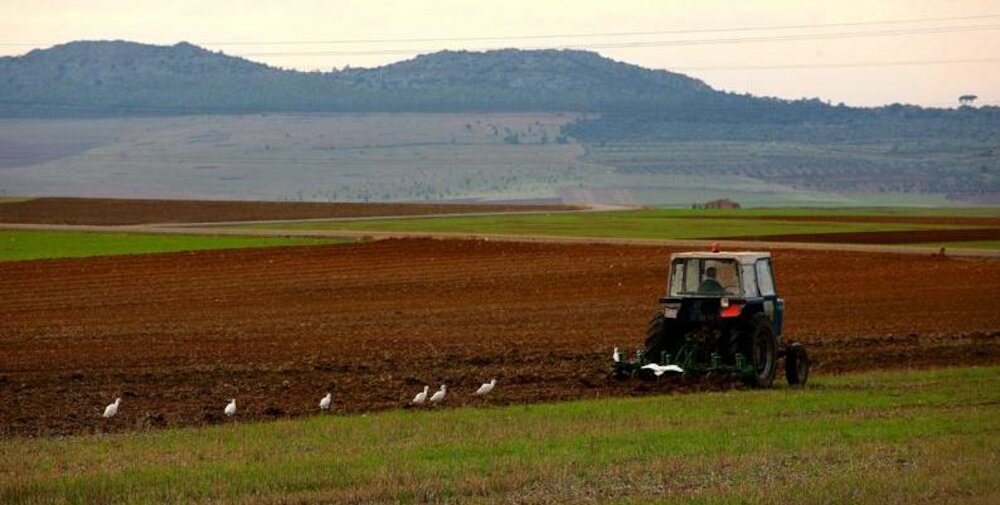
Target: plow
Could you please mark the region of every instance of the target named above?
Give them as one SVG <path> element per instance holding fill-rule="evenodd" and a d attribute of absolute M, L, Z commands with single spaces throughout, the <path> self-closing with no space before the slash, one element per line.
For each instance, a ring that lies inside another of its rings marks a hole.
<path fill-rule="evenodd" d="M 643 346 L 627 357 L 616 348 L 613 354 L 612 376 L 618 378 L 659 378 L 668 373 L 695 376 L 726 376 L 736 378 L 752 386 L 764 388 L 772 386 L 778 372 L 778 359 L 784 359 L 784 374 L 789 385 L 800 386 L 808 381 L 810 362 L 804 346 L 798 342 L 783 343 L 782 338 L 785 304 L 777 292 L 773 274 L 770 254 L 765 252 L 722 252 L 714 245 L 711 251 L 672 254 L 666 295 L 660 298 L 660 308 L 651 318 Z"/>

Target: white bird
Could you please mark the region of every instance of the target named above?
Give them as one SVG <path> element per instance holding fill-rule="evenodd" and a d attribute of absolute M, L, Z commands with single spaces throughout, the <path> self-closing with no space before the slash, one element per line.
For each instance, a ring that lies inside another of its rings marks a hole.
<path fill-rule="evenodd" d="M 326 396 L 321 399 L 319 403 L 320 410 L 329 410 L 331 404 L 332 394 L 327 392 Z"/>
<path fill-rule="evenodd" d="M 423 404 L 427 399 L 428 392 L 429 390 L 429 386 L 425 386 L 423 392 L 419 393 L 413 398 L 412 403 L 416 405 Z"/>
<path fill-rule="evenodd" d="M 113 417 L 117 414 L 120 402 L 121 402 L 121 398 L 117 398 L 114 402 L 106 406 L 103 415 L 104 419 L 109 419 Z"/>
<path fill-rule="evenodd" d="M 492 391 L 498 381 L 494 378 L 488 383 L 483 383 L 480 387 L 475 393 L 477 395 L 484 395 Z"/>
<path fill-rule="evenodd" d="M 231 417 L 236 414 L 236 399 L 230 399 L 230 401 L 227 405 L 224 410 L 225 415 Z"/>
<path fill-rule="evenodd" d="M 432 395 L 430 399 L 431 402 L 438 402 L 442 401 L 445 397 L 446 393 L 446 385 L 442 384 L 439 390 Z"/>
<path fill-rule="evenodd" d="M 620 363 L 621 361 L 621 355 L 618 347 L 614 347 L 613 355 L 613 359 L 615 363 Z"/>
<path fill-rule="evenodd" d="M 653 371 L 654 375 L 658 377 L 663 375 L 666 372 L 670 372 L 683 373 L 683 369 L 677 365 L 660 365 L 655 363 L 651 363 L 640 367 L 643 369 L 648 369 Z"/>

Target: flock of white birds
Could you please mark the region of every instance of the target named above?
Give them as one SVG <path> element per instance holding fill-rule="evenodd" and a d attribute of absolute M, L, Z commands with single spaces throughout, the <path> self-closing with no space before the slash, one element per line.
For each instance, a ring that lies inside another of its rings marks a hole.
<path fill-rule="evenodd" d="M 445 399 L 447 392 L 447 386 L 443 383 L 439 389 L 428 398 L 429 386 L 424 386 L 423 391 L 417 394 L 411 401 L 411 405 L 422 405 L 428 402 L 433 403 L 440 403 Z M 683 373 L 683 369 L 676 365 L 662 365 L 651 363 L 640 368 L 651 370 L 658 378 L 666 372 Z M 122 398 L 116 398 L 114 402 L 106 406 L 103 415 L 104 419 L 111 419 L 117 415 Z M 497 386 L 497 381 L 494 377 L 490 382 L 484 383 L 473 393 L 479 397 L 489 393 Z M 226 416 L 231 417 L 235 416 L 237 412 L 236 399 L 230 399 L 223 411 Z M 329 411 L 332 401 L 332 394 L 328 392 L 319 402 L 319 410 L 324 411 Z M 612 354 L 613 361 L 617 363 L 621 362 L 622 356 L 618 347 L 615 347 Z"/>
<path fill-rule="evenodd" d="M 428 399 L 429 386 L 425 386 L 422 392 L 417 394 L 410 403 L 414 405 L 420 405 L 427 402 L 436 403 L 442 402 L 445 398 L 447 391 L 447 386 L 443 383 L 438 390 Z M 117 415 L 122 398 L 116 398 L 114 402 L 105 407 L 103 415 L 104 419 L 111 419 Z M 494 378 L 490 382 L 484 383 L 473 393 L 479 397 L 493 391 L 498 381 Z M 237 412 L 237 406 L 236 399 L 230 399 L 228 404 L 224 407 L 223 411 L 226 416 L 231 417 L 235 416 Z M 332 393 L 328 392 L 319 402 L 319 410 L 326 411 L 330 410 L 332 399 Z"/>

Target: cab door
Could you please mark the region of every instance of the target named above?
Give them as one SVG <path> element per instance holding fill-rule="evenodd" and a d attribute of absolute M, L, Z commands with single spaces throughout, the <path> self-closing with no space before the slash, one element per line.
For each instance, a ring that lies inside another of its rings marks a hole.
<path fill-rule="evenodd" d="M 770 259 L 768 258 L 763 258 L 756 261 L 756 270 L 758 287 L 760 295 L 763 299 L 763 308 L 765 313 L 770 320 L 776 336 L 780 338 L 782 333 L 784 304 L 784 300 L 777 296 L 773 278 Z"/>

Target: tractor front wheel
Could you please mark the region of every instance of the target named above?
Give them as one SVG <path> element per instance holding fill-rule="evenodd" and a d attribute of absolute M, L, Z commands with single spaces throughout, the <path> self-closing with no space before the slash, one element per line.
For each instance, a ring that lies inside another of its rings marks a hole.
<path fill-rule="evenodd" d="M 776 340 L 770 320 L 761 313 L 752 319 L 749 330 L 750 342 L 749 360 L 754 369 L 753 383 L 754 387 L 766 388 L 771 387 L 776 376 L 777 346 Z"/>

